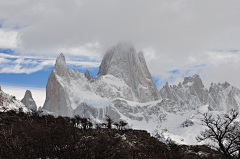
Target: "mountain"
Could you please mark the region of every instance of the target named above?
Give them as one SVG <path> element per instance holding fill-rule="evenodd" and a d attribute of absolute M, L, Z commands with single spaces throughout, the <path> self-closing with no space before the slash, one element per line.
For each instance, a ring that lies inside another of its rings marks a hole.
<path fill-rule="evenodd" d="M 72 116 L 72 110 L 70 100 L 69 92 L 70 92 L 69 88 L 70 82 L 70 78 L 67 69 L 65 61 L 65 58 L 63 54 L 60 54 L 56 61 L 54 68 L 51 73 L 48 79 L 48 82 L 46 88 L 46 97 L 45 102 L 43 108 L 58 115 L 67 116 Z"/>
<path fill-rule="evenodd" d="M 82 105 L 83 102 L 91 106 L 98 107 L 102 109 L 110 104 L 113 99 L 120 98 L 131 101 L 144 102 L 154 101 L 160 99 L 160 96 L 151 76 L 149 72 L 142 51 L 138 55 L 132 45 L 120 43 L 108 51 L 104 57 L 99 69 L 98 76 L 93 79 L 87 70 L 85 74 L 77 71 L 76 72 L 70 67 L 68 72 L 67 69 L 64 55 L 62 54 L 57 58 L 56 63 L 49 77 L 46 89 L 46 99 L 43 108 L 58 115 L 67 116 L 72 116 L 77 113 L 75 109 Z"/>
<path fill-rule="evenodd" d="M 32 94 L 30 90 L 26 90 L 24 97 L 21 101 L 23 104 L 31 110 L 32 110 L 36 111 L 37 109 L 36 103 L 35 102 L 32 96 Z"/>
<path fill-rule="evenodd" d="M 4 92 L 1 88 L 1 85 L 0 88 L 0 111 L 12 110 L 13 109 L 18 110 L 20 107 L 24 112 L 28 112 L 30 111 L 21 101 L 17 100 L 15 96 L 11 95 L 8 94 Z"/>
<path fill-rule="evenodd" d="M 78 115 L 88 118 L 95 122 L 103 122 L 106 114 L 116 121 L 123 120 L 128 122 L 130 127 L 137 129 L 143 129 L 153 133 L 156 137 L 160 135 L 163 139 L 171 138 L 180 143 L 187 144 L 196 144 L 195 136 L 205 127 L 199 125 L 200 112 L 205 112 L 214 110 L 219 112 L 233 108 L 239 109 L 240 103 L 240 90 L 226 82 L 222 84 L 212 84 L 209 89 L 205 88 L 199 75 L 194 75 L 189 77 L 185 77 L 184 80 L 177 85 L 170 86 L 167 82 L 159 92 L 154 83 L 151 75 L 148 69 L 142 52 L 137 53 L 132 45 L 124 43 L 120 43 L 107 51 L 101 63 L 97 77 L 92 78 L 88 70 L 84 73 L 78 71 L 74 71 L 71 67 L 67 70 L 64 54 L 60 54 L 56 61 L 54 68 L 50 74 L 46 88 L 46 98 L 43 109 L 55 115 L 68 116 L 72 117 Z"/>
<path fill-rule="evenodd" d="M 221 84 L 220 83 L 216 84 L 214 84 L 212 83 L 209 89 L 209 109 L 212 110 L 218 110 L 225 111 L 231 109 L 235 109 L 239 110 L 240 102 L 240 90 L 227 82 Z"/>
<path fill-rule="evenodd" d="M 195 109 L 207 104 L 208 106 L 209 104 L 209 110 L 221 111 L 226 110 L 224 111 L 231 109 L 239 109 L 240 105 L 240 90 L 227 82 L 220 84 L 221 83 L 215 84 L 212 83 L 209 89 L 209 90 L 205 88 L 199 75 L 194 75 L 191 77 L 185 77 L 183 82 L 181 84 L 180 82 L 178 86 L 174 85 L 170 87 L 167 82 L 160 91 L 160 95 L 165 99 L 169 99 L 171 100 L 178 105 L 182 107 L 182 109 Z"/>
<path fill-rule="evenodd" d="M 124 81 L 130 89 L 131 92 L 126 92 L 126 94 L 122 96 L 119 96 L 119 97 L 133 101 L 137 101 L 142 103 L 156 100 L 161 99 L 155 84 L 149 71 L 146 64 L 145 59 L 142 52 L 136 53 L 136 51 L 132 45 L 125 43 L 120 43 L 108 50 L 103 59 L 101 64 L 99 68 L 98 76 L 111 75 L 115 77 Z"/>
<path fill-rule="evenodd" d="M 90 74 L 88 70 L 85 72 L 85 76 L 88 80 L 92 80 L 93 78 Z"/>
<path fill-rule="evenodd" d="M 208 92 L 207 90 L 202 83 L 202 81 L 199 75 L 194 75 L 191 77 L 185 77 L 183 82 L 178 84 L 178 86 L 174 85 L 173 86 L 169 86 L 167 82 L 159 92 L 162 97 L 162 98 L 171 100 L 183 109 L 189 110 L 190 109 L 195 109 L 203 105 L 207 104 L 208 100 Z"/>

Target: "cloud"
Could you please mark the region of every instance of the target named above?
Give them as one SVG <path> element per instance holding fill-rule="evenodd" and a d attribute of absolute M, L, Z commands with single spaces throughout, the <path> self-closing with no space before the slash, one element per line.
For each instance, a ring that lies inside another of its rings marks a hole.
<path fill-rule="evenodd" d="M 88 43 L 93 43 L 97 41 L 103 46 L 103 51 L 119 41 L 128 40 L 136 45 L 139 50 L 152 45 L 159 51 L 163 51 L 174 56 L 177 53 L 185 54 L 187 52 L 192 52 L 207 49 L 215 49 L 215 47 L 224 48 L 235 47 L 240 48 L 236 41 L 239 41 L 239 23 L 238 19 L 240 12 L 239 10 L 240 2 L 233 0 L 228 1 L 220 0 L 214 0 L 210 2 L 206 0 L 199 1 L 193 0 L 183 0 L 171 1 L 173 0 L 153 1 L 134 0 L 130 2 L 125 0 L 120 1 L 104 0 L 100 2 L 96 0 L 90 1 L 85 0 L 79 1 L 75 1 L 57 0 L 32 2 L 31 0 L 17 1 L 10 1 L 4 0 L 0 2 L 0 14 L 2 19 L 5 19 L 2 26 L 11 27 L 14 23 L 20 26 L 18 37 L 18 45 L 23 51 L 36 52 L 44 52 L 57 50 L 60 48 L 77 48 Z M 183 55 L 179 58 L 187 57 Z"/>
<path fill-rule="evenodd" d="M 16 31 L 11 30 L 3 29 L 0 28 L 0 48 L 16 48 L 17 46 L 17 36 L 18 32 Z"/>
<path fill-rule="evenodd" d="M 0 73 L 24 73 L 28 74 L 36 72 L 44 69 L 45 68 L 46 68 L 54 66 L 55 62 L 55 58 L 54 57 L 36 56 L 28 56 L 30 55 L 25 56 L 15 55 L 11 55 L 3 53 L 0 53 Z M 75 59 L 69 58 L 65 58 L 67 59 L 66 61 L 67 65 L 74 66 L 80 66 L 83 68 L 94 68 L 99 67 L 100 63 L 95 61 L 82 61 Z"/>
<path fill-rule="evenodd" d="M 240 51 L 236 50 L 216 51 L 206 51 L 201 54 L 189 56 L 185 61 L 181 61 L 181 63 L 178 63 L 177 59 L 169 59 L 164 56 L 155 56 L 154 50 L 150 50 L 150 53 L 148 52 L 145 53 L 146 61 L 150 60 L 149 61 L 149 68 L 152 72 L 154 77 L 158 79 L 156 84 L 160 90 L 166 82 L 176 85 L 184 80 L 182 79 L 187 76 L 191 76 L 194 74 L 199 74 L 202 79 L 207 89 L 213 81 L 215 83 L 223 82 L 227 81 L 240 88 L 240 76 L 238 76 L 239 72 L 240 64 Z M 158 68 L 157 65 L 161 65 L 163 67 Z M 162 64 L 157 64 L 160 60 Z"/>
<path fill-rule="evenodd" d="M 120 41 L 130 41 L 134 44 L 137 51 L 143 50 L 149 69 L 153 76 L 159 79 L 159 83 L 169 80 L 175 83 L 182 81 L 184 76 L 189 76 L 196 73 L 200 74 L 205 84 L 209 85 L 210 81 L 221 81 L 225 78 L 230 82 L 234 83 L 240 87 L 240 77 L 237 71 L 239 60 L 239 52 L 232 52 L 228 50 L 240 50 L 240 23 L 239 19 L 240 15 L 240 1 L 234 0 L 224 1 L 226 0 L 163 0 L 159 1 L 153 0 L 134 0 L 130 1 L 126 0 L 104 0 L 100 1 L 96 0 L 81 0 L 77 1 L 57 0 L 46 1 L 16 0 L 11 1 L 7 0 L 2 0 L 0 3 L 0 16 L 2 29 L 15 31 L 17 33 L 16 40 L 16 45 L 13 45 L 18 53 L 23 54 L 51 56 L 55 56 L 61 52 L 73 59 L 79 56 L 89 57 L 91 64 L 82 60 L 77 64 L 91 67 L 95 61 L 94 68 L 107 49 Z M 15 61 L 14 67 L 8 67 L 18 72 L 22 72 L 22 63 L 26 63 L 29 67 L 25 72 L 32 72 L 48 65 L 39 61 L 35 65 L 34 60 L 28 61 L 24 60 Z M 173 70 L 179 70 L 178 74 L 174 73 Z M 35 66 L 30 67 L 30 64 Z"/>

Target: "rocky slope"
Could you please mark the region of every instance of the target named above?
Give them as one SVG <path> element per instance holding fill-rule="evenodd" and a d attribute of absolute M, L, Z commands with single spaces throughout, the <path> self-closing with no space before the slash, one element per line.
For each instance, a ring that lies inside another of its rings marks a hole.
<path fill-rule="evenodd" d="M 18 110 L 20 108 L 25 112 L 31 111 L 21 102 L 22 101 L 17 100 L 15 96 L 10 95 L 6 93 L 2 90 L 1 89 L 1 85 L 0 87 L 0 111 L 5 111 L 15 109 L 13 110 Z"/>
<path fill-rule="evenodd" d="M 37 109 L 36 103 L 35 102 L 32 96 L 32 94 L 30 90 L 26 90 L 24 97 L 21 101 L 23 104 L 31 110 L 32 110 L 36 111 Z"/>
<path fill-rule="evenodd" d="M 209 90 L 205 88 L 199 75 L 194 75 L 191 77 L 185 77 L 183 82 L 181 84 L 180 82 L 178 86 L 174 85 L 170 87 L 167 82 L 160 91 L 160 96 L 161 94 L 162 98 L 169 99 L 173 102 L 180 106 L 184 109 L 195 109 L 207 104 L 208 106 L 209 104 L 209 110 L 214 110 L 219 111 L 233 109 L 239 109 L 240 105 L 240 90 L 237 88 L 226 82 L 221 84 L 220 83 L 216 84 L 212 83 L 209 89 Z"/>
<path fill-rule="evenodd" d="M 75 109 L 85 103 L 88 105 L 101 108 L 109 105 L 111 101 L 120 98 L 132 101 L 145 102 L 154 101 L 160 99 L 160 96 L 151 76 L 149 72 L 142 51 L 138 55 L 132 46 L 127 44 L 120 43 L 108 51 L 104 57 L 97 77 L 93 79 L 87 70 L 85 74 L 77 71 L 76 72 L 70 67 L 68 73 L 64 55 L 62 54 L 57 58 L 55 66 L 50 75 L 48 81 L 46 88 L 46 99 L 43 108 L 58 115 L 67 116 L 72 116 L 79 113 Z"/>

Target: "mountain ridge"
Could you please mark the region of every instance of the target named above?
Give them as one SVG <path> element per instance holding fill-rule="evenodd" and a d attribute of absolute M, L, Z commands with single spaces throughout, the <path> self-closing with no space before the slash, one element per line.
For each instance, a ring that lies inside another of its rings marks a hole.
<path fill-rule="evenodd" d="M 118 44 L 107 51 L 99 68 L 98 74 L 95 78 L 91 78 L 89 72 L 82 73 L 78 71 L 74 71 L 71 67 L 67 70 L 64 54 L 60 54 L 56 61 L 55 67 L 50 74 L 46 88 L 46 99 L 43 108 L 57 116 L 68 116 L 72 117 L 76 115 L 89 118 L 95 122 L 102 122 L 107 114 L 115 121 L 123 120 L 127 121 L 132 128 L 139 129 L 144 129 L 150 132 L 159 131 L 165 127 L 169 129 L 169 133 L 175 134 L 175 138 L 181 143 L 188 143 L 196 139 L 192 135 L 190 140 L 187 136 L 186 132 L 190 131 L 194 134 L 203 127 L 198 128 L 198 119 L 200 111 L 225 111 L 234 108 L 239 110 L 240 104 L 240 90 L 228 83 L 218 84 L 213 84 L 209 89 L 205 88 L 200 76 L 196 74 L 192 76 L 186 77 L 177 85 L 172 86 L 167 83 L 158 91 L 149 71 L 142 52 L 136 53 L 134 47 L 123 44 Z M 185 141 L 181 141 L 183 137 Z"/>

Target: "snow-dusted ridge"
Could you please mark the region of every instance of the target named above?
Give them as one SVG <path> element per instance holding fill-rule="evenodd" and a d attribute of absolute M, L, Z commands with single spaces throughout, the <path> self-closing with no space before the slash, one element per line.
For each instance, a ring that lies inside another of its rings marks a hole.
<path fill-rule="evenodd" d="M 212 84 L 209 89 L 205 88 L 199 75 L 194 75 L 191 77 L 185 77 L 183 82 L 181 82 L 177 85 L 170 86 L 167 82 L 159 92 L 158 92 L 149 72 L 142 52 L 137 54 L 133 46 L 120 43 L 108 51 L 102 60 L 97 77 L 92 78 L 89 72 L 83 73 L 78 71 L 74 71 L 71 67 L 67 70 L 64 54 L 62 54 L 57 58 L 55 66 L 50 75 L 48 81 L 46 88 L 46 98 L 43 109 L 53 113 L 54 115 L 69 116 L 79 115 L 83 117 L 91 118 L 93 121 L 102 122 L 107 114 L 116 121 L 121 120 L 127 121 L 131 128 L 148 130 L 156 137 L 160 135 L 162 139 L 166 140 L 169 137 L 178 142 L 184 144 L 196 144 L 195 138 L 199 131 L 205 129 L 199 123 L 199 111 L 222 111 L 232 109 L 239 109 L 240 103 L 240 90 L 226 82 L 222 84 Z"/>
<path fill-rule="evenodd" d="M 30 111 L 21 101 L 16 99 L 15 96 L 11 95 L 10 95 L 6 93 L 2 90 L 1 89 L 1 85 L 0 88 L 0 111 L 16 110 L 19 110 L 19 108 L 23 108 L 21 109 L 25 112 L 29 112 Z"/>

